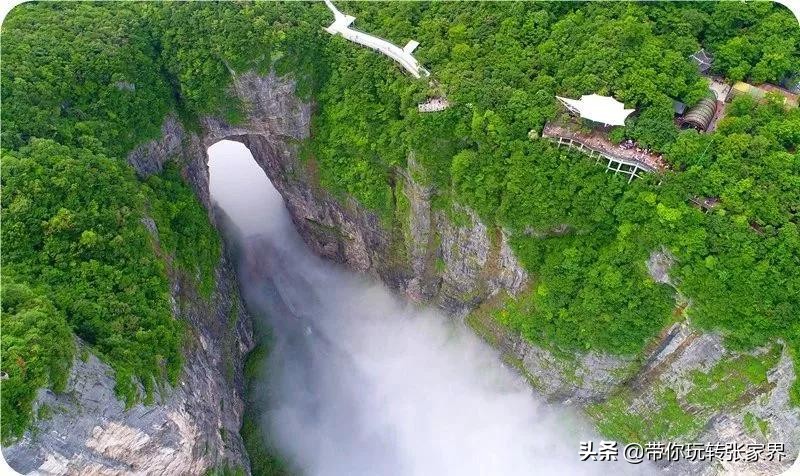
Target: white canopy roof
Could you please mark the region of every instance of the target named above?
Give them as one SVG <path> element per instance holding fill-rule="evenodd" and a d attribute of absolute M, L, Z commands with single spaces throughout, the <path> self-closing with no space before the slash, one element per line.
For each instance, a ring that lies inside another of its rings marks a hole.
<path fill-rule="evenodd" d="M 596 93 L 589 95 L 583 95 L 580 100 L 566 98 L 555 96 L 568 108 L 582 117 L 590 120 L 608 125 L 616 125 L 620 126 L 624 125 L 625 119 L 636 109 L 625 109 L 624 104 L 611 97 L 597 95 Z"/>

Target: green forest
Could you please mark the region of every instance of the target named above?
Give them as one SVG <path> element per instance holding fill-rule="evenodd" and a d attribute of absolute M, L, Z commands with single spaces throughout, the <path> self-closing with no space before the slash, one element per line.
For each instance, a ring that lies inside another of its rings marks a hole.
<path fill-rule="evenodd" d="M 184 326 L 170 313 L 168 269 L 194 276 L 202 295 L 209 298 L 221 246 L 204 210 L 173 164 L 160 175 L 141 180 L 124 161 L 131 148 L 157 136 L 165 115 L 175 112 L 187 129 L 199 128 L 198 118 L 209 113 L 235 123 L 244 113 L 227 88 L 234 73 L 272 70 L 297 80 L 299 95 L 315 104 L 311 139 L 303 145 L 305 160 L 315 163 L 321 185 L 336 195 L 353 197 L 391 226 L 397 215 L 393 173 L 414 151 L 416 180 L 436 187 L 435 206 L 450 214 L 455 203 L 474 209 L 488 226 L 507 229 L 518 257 L 534 279 L 531 289 L 496 312 L 497 319 L 527 339 L 568 355 L 592 350 L 634 356 L 667 324 L 684 316 L 701 329 L 721 331 L 732 348 L 749 349 L 782 340 L 800 364 L 800 109 L 785 109 L 777 99 L 736 98 L 713 134 L 679 130 L 673 121 L 673 99 L 691 106 L 709 93 L 689 56 L 703 46 L 715 56 L 712 72 L 733 81 L 778 82 L 800 65 L 800 28 L 789 11 L 770 2 L 468 2 L 337 2 L 339 9 L 358 18 L 353 26 L 402 45 L 413 38 L 422 44 L 414 53 L 436 81 L 414 80 L 388 58 L 323 31 L 333 17 L 321 2 L 44 3 L 18 5 L 2 24 L 3 356 L 2 435 L 4 442 L 21 435 L 31 419 L 31 404 L 37 387 L 63 389 L 75 347 L 73 333 L 115 369 L 119 394 L 128 404 L 149 399 L 156 388 L 179 377 Z M 528 136 L 562 113 L 553 96 L 579 97 L 591 93 L 611 95 L 637 111 L 624 126 L 611 131 L 614 140 L 629 138 L 663 153 L 673 170 L 629 183 L 582 157 Z M 671 278 L 692 305 L 676 315 L 675 290 L 652 282 L 644 264 L 651 252 L 663 248 L 675 257 Z M 454 106 L 437 114 L 419 114 L 417 103 L 442 92 Z M 689 203 L 692 196 L 719 198 L 718 206 L 706 214 Z M 157 244 L 142 222 L 147 216 L 156 222 L 160 239 Z M 793 397 L 800 402 L 800 385 L 795 384 Z"/>

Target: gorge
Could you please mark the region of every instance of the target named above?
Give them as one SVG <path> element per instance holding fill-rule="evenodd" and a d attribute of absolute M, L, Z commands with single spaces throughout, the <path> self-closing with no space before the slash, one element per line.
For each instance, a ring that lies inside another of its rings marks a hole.
<path fill-rule="evenodd" d="M 243 295 L 252 314 L 264 320 L 256 325 L 271 329 L 271 356 L 255 385 L 256 391 L 269 395 L 262 422 L 268 438 L 306 475 L 325 475 L 528 474 L 532 466 L 544 474 L 602 474 L 608 467 L 574 460 L 578 441 L 597 438 L 577 416 L 538 401 L 520 378 L 501 365 L 499 357 L 462 326 L 433 311 L 404 303 L 377 284 L 312 255 L 295 231 L 281 199 L 243 145 L 224 140 L 210 147 L 211 196 L 229 218 L 228 233 L 240 253 L 238 273 Z M 618 474 L 642 472 L 646 469 L 620 462 L 612 469 Z"/>
<path fill-rule="evenodd" d="M 757 462 L 661 461 L 650 467 L 622 464 L 619 470 L 697 474 L 749 471 L 771 475 L 789 466 L 798 452 L 797 359 L 795 177 L 798 113 L 738 98 L 715 135 L 671 131 L 672 113 L 661 87 L 690 103 L 704 86 L 683 56 L 700 38 L 723 49 L 728 36 L 757 34 L 749 8 L 771 16 L 757 28 L 784 29 L 782 12 L 748 4 L 734 23 L 723 22 L 731 6 L 596 5 L 478 4 L 466 6 L 409 4 L 386 9 L 416 22 L 381 22 L 377 4 L 348 5 L 395 44 L 410 30 L 421 40 L 420 60 L 446 79 L 451 108 L 424 116 L 416 112 L 429 87 L 403 76 L 395 65 L 322 32 L 330 19 L 323 4 L 124 5 L 118 11 L 87 3 L 68 7 L 26 6 L 4 28 L 3 115 L 3 300 L 3 355 L 7 374 L 3 404 L 3 454 L 16 470 L 58 474 L 248 474 L 256 451 L 241 437 L 252 418 L 247 381 L 269 393 L 268 443 L 310 474 L 412 473 L 452 466 L 478 473 L 483 463 L 505 475 L 530 466 L 557 473 L 608 470 L 597 462 L 576 467 L 578 434 L 626 441 L 783 442 L 787 457 Z M 643 112 L 623 133 L 660 143 L 675 170 L 658 183 L 618 181 L 529 134 L 558 113 L 551 103 L 556 87 L 577 96 L 589 87 L 582 77 L 630 95 Z M 283 201 L 261 187 L 242 218 L 216 198 L 209 160 L 231 140 L 244 146 Z M 56 342 L 28 339 L 25 299 L 63 321 Z M 678 42 L 665 24 L 704 16 L 701 31 Z M 578 56 L 589 49 L 626 73 L 619 81 Z M 707 215 L 691 207 L 686 196 L 721 194 L 720 207 Z M 669 59 L 674 78 L 626 76 L 660 68 Z M 266 324 L 274 326 L 269 359 L 261 353 Z M 245 363 L 247 355 L 270 369 L 266 378 Z M 659 85 L 638 96 L 627 90 L 649 81 Z M 754 54 L 751 75 L 769 70 Z M 48 44 L 38 33 L 72 40 Z M 114 16 L 113 29 L 90 28 Z M 443 440 L 445 424 L 461 429 Z M 723 73 L 739 71 L 721 61 Z M 588 71 L 564 71 L 581 63 Z M 78 68 L 64 58 L 83 58 Z"/>
<path fill-rule="evenodd" d="M 408 215 L 411 241 L 407 261 L 398 259 L 389 233 L 382 228 L 379 218 L 352 201 L 343 204 L 313 183 L 298 159 L 297 140 L 308 136 L 310 105 L 294 96 L 292 80 L 248 73 L 234 79 L 234 90 L 250 108 L 247 123 L 233 127 L 213 117 L 203 118 L 203 135 L 187 132 L 172 117 L 165 120 L 162 137 L 133 150 L 128 159 L 140 175 L 154 174 L 174 160 L 184 164 L 184 175 L 208 210 L 213 211 L 209 172 L 209 149 L 231 140 L 244 144 L 282 197 L 294 228 L 313 253 L 380 280 L 412 301 L 434 303 L 456 319 L 464 319 L 484 337 L 500 349 L 506 362 L 548 399 L 586 405 L 607 395 L 629 378 L 618 369 L 632 366 L 632 361 L 591 354 L 572 365 L 545 349 L 533 346 L 488 323 L 474 307 L 501 293 L 518 293 L 530 279 L 515 259 L 502 233 L 495 239 L 474 214 L 467 225 L 453 225 L 447 217 L 430 209 L 430 191 L 417 185 L 408 172 L 399 171 L 398 180 L 405 180 L 404 191 L 414 212 Z M 250 291 L 247 283 L 232 284 L 232 263 L 227 258 L 218 265 L 216 302 L 223 310 L 235 307 L 238 317 L 217 317 L 202 310 L 192 311 L 203 317 L 194 326 L 201 339 L 180 386 L 205 398 L 173 392 L 154 414 L 151 407 L 139 405 L 124 413 L 107 383 L 105 393 L 96 395 L 98 373 L 106 371 L 75 361 L 67 394 L 77 391 L 76 411 L 63 411 L 45 423 L 41 434 L 3 451 L 12 464 L 21 469 L 38 467 L 53 472 L 102 472 L 121 467 L 150 471 L 194 472 L 203 467 L 247 466 L 238 431 L 242 405 L 241 371 L 244 353 L 253 346 L 250 318 L 231 290 Z M 678 326 L 669 330 L 641 368 L 635 368 L 635 379 L 653 388 L 661 378 L 679 378 L 711 359 L 722 359 L 726 351 L 717 338 Z M 771 430 L 783 432 L 786 441 L 795 441 L 797 410 L 785 410 L 793 375 L 785 354 L 771 374 L 767 400 L 757 400 L 748 407 L 769 418 Z M 279 233 L 294 234 L 279 211 L 258 207 L 263 202 L 277 204 L 263 189 L 256 198 L 248 198 L 251 232 L 274 228 Z M 504 397 L 526 408 L 508 431 L 529 420 L 551 426 L 553 417 L 541 417 L 536 409 L 540 404 L 514 392 Z M 707 430 L 709 440 L 731 431 L 739 432 L 737 438 L 751 437 L 723 412 Z M 273 245 L 255 240 L 249 266 L 254 276 L 277 276 L 254 265 L 269 258 Z M 273 326 L 295 312 L 261 302 Z M 339 313 L 340 326 L 360 318 L 369 333 L 371 315 Z M 307 331 L 317 336 L 317 322 L 300 325 L 300 341 Z M 399 314 L 409 314 L 386 296 L 377 298 Z M 280 269 L 303 271 L 302 260 L 293 255 L 292 266 L 278 265 Z M 331 474 L 317 466 L 322 461 L 306 460 L 312 474 Z M 177 275 L 173 287 L 177 301 L 185 291 Z M 166 411 L 171 425 L 152 426 Z M 452 355 L 433 341 L 429 352 Z M 157 457 L 151 457 L 154 448 L 176 448 Z M 410 330 L 401 326 L 386 335 L 408 335 Z M 291 456 L 304 457 L 303 449 L 289 446 Z M 477 362 L 493 367 L 479 349 Z M 507 371 L 494 369 L 509 386 Z M 444 264 L 444 271 L 436 270 L 436 254 Z M 542 442 L 532 434 L 530 445 L 541 447 Z M 437 324 L 428 323 L 434 330 L 433 334 L 443 338 Z M 81 411 L 87 399 L 97 405 Z M 562 451 L 577 451 L 574 441 Z M 340 462 L 328 461 L 332 473 Z M 294 307 L 305 298 L 291 297 Z M 248 219 L 234 220 L 241 229 Z M 326 286 L 308 287 L 322 293 Z M 366 460 L 352 460 L 353 464 L 368 464 Z M 259 209 L 270 215 L 259 219 Z M 228 401 L 219 408 L 214 400 Z M 297 417 L 289 408 L 286 418 Z M 128 452 L 131 444 L 141 451 Z M 106 415 L 98 423 L 96 413 Z M 298 244 L 290 238 L 284 245 Z M 207 417 L 196 420 L 199 411 Z"/>

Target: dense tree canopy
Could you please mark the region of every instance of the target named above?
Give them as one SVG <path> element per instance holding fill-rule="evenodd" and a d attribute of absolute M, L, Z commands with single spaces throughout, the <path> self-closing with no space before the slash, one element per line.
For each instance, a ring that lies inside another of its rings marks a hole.
<path fill-rule="evenodd" d="M 146 19 L 134 8 L 108 8 L 96 3 L 88 2 L 74 5 L 42 4 L 17 7 L 3 22 L 3 61 L 2 78 L 3 121 L 2 141 L 5 149 L 19 147 L 34 137 L 52 139 L 64 144 L 90 147 L 99 140 L 115 154 L 124 154 L 142 140 L 157 134 L 161 118 L 168 112 L 171 96 L 168 86 L 161 77 Z"/>
<path fill-rule="evenodd" d="M 38 292 L 19 282 L 7 269 L 2 276 L 2 290 L 3 336 L 2 342 L 3 370 L 8 379 L 3 383 L 2 402 L 2 436 L 3 440 L 22 433 L 30 421 L 30 408 L 37 389 L 43 387 L 50 387 L 57 391 L 63 391 L 74 350 L 71 332 L 64 319 L 44 293 Z"/>
<path fill-rule="evenodd" d="M 673 122 L 672 99 L 692 105 L 707 93 L 705 83 L 687 57 L 702 46 L 717 57 L 712 70 L 732 80 L 776 81 L 800 65 L 800 32 L 790 12 L 772 3 L 705 2 L 657 3 L 499 2 L 338 2 L 341 10 L 358 17 L 354 26 L 401 44 L 412 38 L 421 42 L 415 56 L 433 73 L 432 81 L 412 79 L 388 58 L 324 32 L 332 17 L 322 3 L 289 2 L 31 3 L 16 7 L 3 24 L 2 116 L 3 124 L 3 356 L 3 370 L 11 376 L 3 391 L 4 439 L 23 430 L 36 386 L 62 386 L 74 342 L 66 337 L 70 329 L 116 369 L 120 392 L 131 403 L 138 382 L 148 390 L 180 373 L 181 326 L 170 313 L 166 269 L 174 264 L 209 295 L 220 245 L 200 205 L 180 178 L 179 166 L 169 166 L 163 175 L 139 181 L 123 160 L 133 146 L 157 135 L 165 115 L 174 110 L 190 129 L 204 113 L 235 121 L 244 117 L 228 86 L 233 75 L 250 70 L 292 75 L 302 96 L 315 102 L 311 136 L 302 156 L 315 166 L 321 184 L 334 193 L 355 198 L 392 224 L 398 200 L 394 173 L 413 153 L 415 178 L 436 187 L 435 205 L 449 212 L 454 202 L 474 209 L 489 226 L 504 227 L 536 286 L 498 312 L 498 318 L 530 340 L 570 353 L 591 350 L 635 355 L 673 317 L 674 291 L 651 280 L 644 264 L 651 252 L 662 248 L 674 255 L 673 282 L 692 303 L 685 314 L 697 325 L 725 333 L 731 343 L 746 349 L 782 337 L 797 356 L 800 343 L 800 241 L 798 237 L 800 112 L 741 98 L 728 105 L 728 115 L 712 135 L 678 130 Z M 553 95 L 579 96 L 591 92 L 612 95 L 638 111 L 624 127 L 610 132 L 615 139 L 629 137 L 664 153 L 675 171 L 627 184 L 584 159 L 528 136 L 562 113 Z M 418 113 L 418 102 L 445 93 L 453 107 L 435 114 Z M 719 198 L 718 206 L 706 214 L 688 203 L 693 196 Z M 154 218 L 161 241 L 156 244 L 141 220 Z"/>
<path fill-rule="evenodd" d="M 180 325 L 171 317 L 164 264 L 153 256 L 152 239 L 141 222 L 143 198 L 131 169 L 119 161 L 87 150 L 60 145 L 50 140 L 39 139 L 17 151 L 3 154 L 3 250 L 4 270 L 11 270 L 19 279 L 42 287 L 60 313 L 77 335 L 109 360 L 116 371 L 119 390 L 130 402 L 137 396 L 132 377 L 139 377 L 147 390 L 151 392 L 153 383 L 164 378 L 176 379 L 180 366 Z M 3 368 L 13 368 L 15 362 L 3 360 Z M 69 341 L 54 345 L 68 345 Z"/>

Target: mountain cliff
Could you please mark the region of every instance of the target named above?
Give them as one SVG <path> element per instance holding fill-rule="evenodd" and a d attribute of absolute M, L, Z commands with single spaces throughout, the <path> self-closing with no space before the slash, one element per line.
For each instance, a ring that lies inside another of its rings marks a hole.
<path fill-rule="evenodd" d="M 248 467 L 238 430 L 242 413 L 242 360 L 254 340 L 232 271 L 208 223 L 218 223 L 209 195 L 207 147 L 224 138 L 244 142 L 283 197 L 300 235 L 317 254 L 379 279 L 413 301 L 435 305 L 480 334 L 545 397 L 582 407 L 607 437 L 627 441 L 785 442 L 787 458 L 759 463 L 765 472 L 784 468 L 798 451 L 797 315 L 797 200 L 795 178 L 798 113 L 773 102 L 737 97 L 712 135 L 676 130 L 671 99 L 693 103 L 706 93 L 706 82 L 685 58 L 704 42 L 723 53 L 715 71 L 739 79 L 776 81 L 800 47 L 790 42 L 755 48 L 748 59 L 732 54 L 738 41 L 766 46 L 775 38 L 792 38 L 797 24 L 772 5 L 508 4 L 352 4 L 364 27 L 387 36 L 428 38 L 418 54 L 438 82 L 413 82 L 385 58 L 322 33 L 329 12 L 318 3 L 219 4 L 23 5 L 4 23 L 3 114 L 3 165 L 4 357 L 4 390 L 3 407 L 4 439 L 28 427 L 23 437 L 2 449 L 14 467 L 58 472 L 199 472 Z M 611 139 L 630 138 L 663 151 L 674 172 L 629 183 L 599 172 L 589 161 L 536 139 L 545 121 L 560 117 L 553 94 L 580 94 L 604 88 L 638 110 L 626 127 L 611 130 Z M 62 332 L 77 338 L 52 343 L 9 324 L 34 316 L 25 309 L 6 310 L 7 273 L 51 299 Z M 679 463 L 671 469 L 699 473 L 740 469 L 734 463 Z M 419 102 L 446 92 L 451 108 L 427 115 L 418 113 Z M 718 207 L 705 214 L 688 197 L 713 197 Z M 59 367 L 42 355 L 77 355 Z"/>

